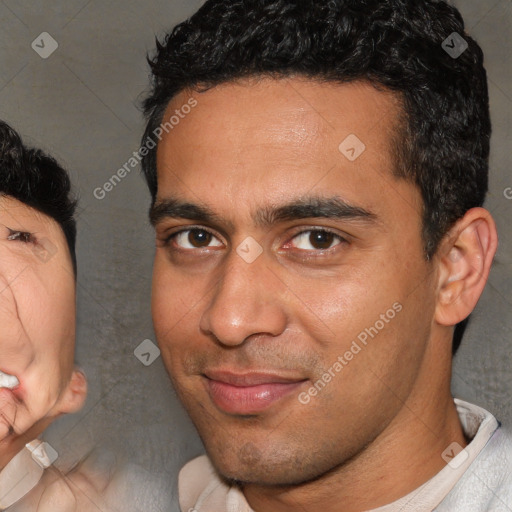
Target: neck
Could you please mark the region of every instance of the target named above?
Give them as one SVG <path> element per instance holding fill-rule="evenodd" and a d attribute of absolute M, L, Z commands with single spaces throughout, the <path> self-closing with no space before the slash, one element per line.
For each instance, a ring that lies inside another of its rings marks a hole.
<path fill-rule="evenodd" d="M 451 359 L 444 354 L 431 354 L 426 358 L 427 363 L 422 367 L 414 388 L 393 420 L 380 435 L 356 456 L 313 481 L 287 488 L 254 486 L 247 486 L 243 490 L 247 500 L 255 511 L 291 512 L 297 510 L 321 510 L 325 512 L 338 512 L 341 505 L 344 512 L 356 512 L 373 509 L 391 503 L 413 491 L 438 473 L 446 464 L 441 454 L 454 441 L 463 447 L 467 445 L 450 391 Z M 445 361 L 444 367 L 440 367 L 440 361 Z"/>

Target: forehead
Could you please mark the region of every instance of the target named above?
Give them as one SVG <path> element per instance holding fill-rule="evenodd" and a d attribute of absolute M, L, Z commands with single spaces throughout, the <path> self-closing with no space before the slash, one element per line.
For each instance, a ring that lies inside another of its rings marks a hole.
<path fill-rule="evenodd" d="M 392 172 L 395 165 L 393 149 L 401 107 L 399 99 L 392 93 L 378 90 L 365 81 L 346 84 L 324 83 L 302 79 L 266 79 L 254 79 L 220 85 L 205 92 L 183 91 L 171 101 L 164 116 L 163 123 L 184 106 L 192 96 L 197 102 L 197 106 L 181 118 L 162 138 L 157 151 L 158 186 L 160 200 L 169 193 L 193 201 L 218 201 L 220 209 L 242 204 L 250 206 L 264 202 L 275 204 L 281 202 L 284 194 L 298 197 L 310 193 L 337 192 L 348 202 L 357 202 L 367 190 L 366 205 L 371 211 L 393 179 Z"/>
<path fill-rule="evenodd" d="M 25 229 L 29 231 L 36 229 L 43 230 L 47 233 L 60 230 L 57 222 L 37 210 L 10 196 L 4 196 L 0 195 L 0 218 L 2 222 L 10 222 L 9 226 L 14 223 L 17 225 L 16 229 Z"/>

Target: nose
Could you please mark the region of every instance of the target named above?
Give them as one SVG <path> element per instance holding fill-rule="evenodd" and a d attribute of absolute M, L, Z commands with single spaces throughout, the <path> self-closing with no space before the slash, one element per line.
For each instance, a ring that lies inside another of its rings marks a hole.
<path fill-rule="evenodd" d="M 283 298 L 285 291 L 282 284 L 268 267 L 262 254 L 255 262 L 247 263 L 234 252 L 226 262 L 209 303 L 203 313 L 200 322 L 201 331 L 214 336 L 222 344 L 226 346 L 234 346 L 241 345 L 249 337 L 255 335 L 266 335 L 274 337 L 280 335 L 286 329 L 287 317 Z"/>

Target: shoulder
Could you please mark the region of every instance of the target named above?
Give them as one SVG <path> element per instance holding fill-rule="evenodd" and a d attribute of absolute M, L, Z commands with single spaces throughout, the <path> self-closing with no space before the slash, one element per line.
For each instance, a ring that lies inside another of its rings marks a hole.
<path fill-rule="evenodd" d="M 492 510 L 496 512 L 510 512 L 512 505 L 512 429 L 502 426 L 495 431 L 487 443 L 443 502 L 436 510 L 441 511 L 447 511 L 470 510 L 475 512 Z"/>

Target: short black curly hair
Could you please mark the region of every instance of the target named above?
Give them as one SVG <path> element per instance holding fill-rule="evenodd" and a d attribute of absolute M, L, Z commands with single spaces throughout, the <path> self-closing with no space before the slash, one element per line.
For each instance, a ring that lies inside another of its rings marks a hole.
<path fill-rule="evenodd" d="M 71 192 L 71 183 L 68 173 L 58 164 L 56 160 L 39 149 L 29 148 L 23 144 L 22 140 L 18 133 L 4 121 L 0 121 L 0 196 L 6 196 L 11 197 L 31 207 L 57 221 L 65 236 L 71 257 L 75 278 L 77 274 L 76 246 L 76 221 L 74 217 L 76 206 L 76 201 Z"/>
<path fill-rule="evenodd" d="M 482 51 L 476 42 L 464 32 L 464 22 L 458 10 L 444 1 L 434 0 L 208 0 L 192 17 L 174 28 L 157 47 L 156 55 L 148 60 L 152 70 L 152 90 L 143 103 L 147 124 L 143 139 L 143 145 L 160 124 L 169 101 L 184 89 L 202 90 L 247 77 L 272 77 L 276 79 L 297 76 L 315 80 L 341 83 L 364 81 L 393 92 L 402 101 L 403 113 L 394 150 L 396 157 L 395 176 L 414 182 L 420 189 L 423 200 L 423 236 L 426 258 L 431 259 L 449 228 L 470 209 L 483 204 L 488 186 L 488 166 L 491 128 L 487 80 Z M 156 148 L 152 148 L 142 160 L 142 168 L 154 202 L 157 194 Z M 453 32 L 468 44 L 460 56 L 448 53 L 442 45 L 447 39 L 449 47 L 454 46 Z M 454 337 L 454 353 L 460 343 L 467 320 L 457 326 Z"/>

